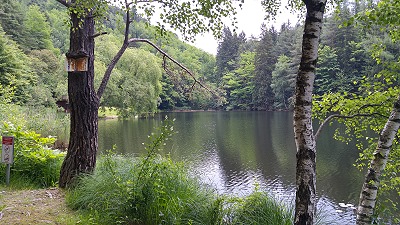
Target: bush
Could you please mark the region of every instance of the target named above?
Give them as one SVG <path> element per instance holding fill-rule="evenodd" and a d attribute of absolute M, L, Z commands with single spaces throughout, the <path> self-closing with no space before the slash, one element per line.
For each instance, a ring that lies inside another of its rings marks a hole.
<path fill-rule="evenodd" d="M 53 144 L 56 138 L 50 137 L 45 138 L 33 131 L 26 131 L 20 126 L 16 126 L 10 123 L 4 123 L 1 131 L 2 135 L 15 136 L 14 155 L 14 163 L 11 167 L 11 177 L 14 179 L 22 179 L 28 182 L 28 185 L 43 187 L 55 186 L 58 181 L 61 165 L 65 154 L 58 151 L 50 149 L 48 146 Z M 3 163 L 0 170 L 1 176 L 3 180 L 5 176 L 4 171 L 5 166 Z M 0 181 L 5 183 L 5 180 Z"/>

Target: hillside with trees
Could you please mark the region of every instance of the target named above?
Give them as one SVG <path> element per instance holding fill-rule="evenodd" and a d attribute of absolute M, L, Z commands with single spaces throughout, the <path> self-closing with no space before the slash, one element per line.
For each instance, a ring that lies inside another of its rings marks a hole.
<path fill-rule="evenodd" d="M 178 60 L 195 74 L 199 80 L 210 90 L 199 88 L 191 90 L 191 81 L 182 76 L 171 76 L 164 71 L 161 56 L 150 46 L 143 44 L 137 44 L 128 50 L 116 67 L 101 102 L 101 107 L 115 107 L 121 116 L 130 116 L 156 112 L 160 110 L 193 109 L 256 110 L 290 110 L 293 106 L 295 79 L 300 60 L 302 25 L 285 23 L 278 28 L 260 25 L 260 37 L 248 37 L 242 32 L 238 34 L 228 27 L 223 29 L 216 57 L 179 40 L 177 34 L 169 33 L 163 38 L 157 36 L 156 28 L 148 24 L 138 13 L 135 17 L 129 33 L 135 37 L 143 37 L 153 41 L 172 57 Z M 56 102 L 67 95 L 67 87 L 64 56 L 69 46 L 69 29 L 67 23 L 68 15 L 56 1 L 43 1 L 27 0 L 21 1 L 1 0 L 0 13 L 1 75 L 1 86 L 12 85 L 15 90 L 13 102 L 31 106 L 55 107 Z M 366 9 L 369 5 L 360 3 L 355 5 L 344 1 L 339 12 L 325 18 L 319 53 L 318 70 L 315 82 L 315 94 L 344 92 L 357 94 L 365 77 L 370 77 L 382 70 L 382 66 L 373 59 L 374 46 L 388 39 L 385 32 L 366 30 L 352 24 L 347 26 L 343 24 L 357 13 Z M 95 61 L 95 74 L 103 74 L 108 63 L 116 53 L 123 40 L 123 13 L 117 7 L 112 7 L 103 22 L 103 31 L 108 33 L 96 38 Z M 396 60 L 400 45 L 390 44 L 385 50 L 385 60 Z M 99 85 L 101 81 L 100 76 L 96 76 L 95 85 Z"/>
<path fill-rule="evenodd" d="M 67 23 L 68 17 L 67 13 L 56 1 L 21 1 L 1 0 L 0 12 L 1 18 L 0 38 L 1 50 L 1 86 L 11 86 L 16 90 L 12 102 L 29 106 L 55 107 L 55 103 L 67 95 L 67 75 L 65 71 L 65 58 L 69 45 L 69 28 Z M 156 112 L 160 110 L 172 110 L 176 108 L 210 108 L 215 104 L 209 92 L 195 90 L 190 93 L 188 82 L 185 78 L 168 76 L 163 69 L 162 58 L 154 49 L 143 44 L 138 44 L 132 48 L 128 49 L 114 70 L 111 80 L 102 99 L 101 106 L 117 108 L 121 116 L 130 116 Z M 193 72 L 200 79 L 207 83 L 208 76 L 212 76 L 215 63 L 215 57 L 182 41 L 172 32 L 161 38 L 157 36 L 156 28 L 148 24 L 145 19 L 137 15 L 130 31 L 132 36 L 137 36 L 150 39 L 164 50 L 172 57 L 176 58 Z M 123 13 L 120 9 L 113 7 L 103 22 L 103 32 L 108 33 L 96 38 L 95 61 L 95 74 L 103 74 L 108 63 L 116 53 L 123 40 Z M 96 75 L 95 85 L 100 85 L 101 77 Z"/>

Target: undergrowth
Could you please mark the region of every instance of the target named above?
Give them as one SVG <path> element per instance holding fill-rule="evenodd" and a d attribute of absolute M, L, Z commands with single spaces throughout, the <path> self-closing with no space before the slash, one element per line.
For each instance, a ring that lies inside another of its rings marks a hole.
<path fill-rule="evenodd" d="M 33 131 L 28 131 L 19 126 L 9 123 L 4 122 L 0 130 L 1 135 L 14 136 L 14 162 L 11 166 L 10 183 L 14 188 L 23 188 L 46 187 L 55 186 L 58 181 L 61 165 L 64 158 L 65 154 L 57 150 L 54 150 L 48 147 L 54 143 L 55 138 L 51 137 L 41 137 L 41 135 Z M 5 184 L 5 164 L 0 164 L 0 184 Z"/>
<path fill-rule="evenodd" d="M 57 150 L 51 149 L 55 141 L 55 136 L 50 136 L 44 137 L 40 134 L 51 135 L 60 135 L 64 133 L 67 126 L 68 116 L 64 114 L 58 114 L 54 108 L 30 108 L 22 106 L 12 102 L 14 94 L 14 89 L 13 85 L 7 86 L 0 85 L 0 122 L 0 135 L 9 136 L 14 136 L 14 162 L 11 166 L 10 184 L 10 188 L 14 189 L 33 188 L 55 186 L 58 181 L 60 169 L 65 154 Z M 0 166 L 0 186 L 5 184 L 5 170 L 6 165 L 1 163 Z"/>

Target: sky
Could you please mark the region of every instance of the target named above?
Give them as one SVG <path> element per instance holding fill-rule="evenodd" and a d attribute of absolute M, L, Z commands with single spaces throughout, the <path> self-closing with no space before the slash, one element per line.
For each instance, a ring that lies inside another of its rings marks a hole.
<path fill-rule="evenodd" d="M 238 19 L 237 30 L 240 34 L 243 30 L 247 37 L 259 37 L 261 33 L 261 24 L 264 22 L 269 28 L 272 24 L 279 30 L 280 25 L 285 22 L 290 21 L 293 25 L 297 23 L 298 19 L 297 16 L 284 9 L 282 11 L 277 17 L 275 21 L 264 21 L 265 13 L 261 5 L 260 0 L 245 0 L 243 6 L 241 10 L 239 8 L 237 17 Z M 218 42 L 211 34 L 204 34 L 196 37 L 196 41 L 193 43 L 189 43 L 209 53 L 216 55 L 217 52 Z M 230 29 L 233 30 L 233 28 Z"/>

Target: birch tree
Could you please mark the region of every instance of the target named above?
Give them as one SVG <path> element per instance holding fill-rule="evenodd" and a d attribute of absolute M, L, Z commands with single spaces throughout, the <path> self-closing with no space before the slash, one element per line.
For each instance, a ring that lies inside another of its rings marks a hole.
<path fill-rule="evenodd" d="M 197 33 L 212 31 L 214 35 L 219 35 L 223 25 L 221 18 L 235 14 L 234 2 L 226 0 L 218 1 L 201 0 L 193 1 L 184 1 L 170 0 L 166 1 L 150 0 L 139 1 L 133 0 L 114 1 L 102 0 L 56 0 L 68 9 L 70 17 L 70 48 L 66 55 L 69 61 L 79 64 L 87 62 L 81 65 L 84 69 L 73 69 L 68 72 L 68 93 L 70 105 L 70 141 L 67 154 L 61 169 L 59 182 L 59 186 L 63 188 L 72 185 L 77 175 L 84 173 L 91 173 L 95 167 L 98 147 L 98 110 L 100 101 L 111 75 L 113 69 L 125 51 L 131 44 L 140 42 L 149 44 L 157 50 L 163 57 L 165 70 L 168 61 L 178 66 L 198 83 L 194 75 L 185 67 L 153 43 L 146 39 L 129 37 L 129 28 L 133 21 L 132 13 L 140 10 L 149 18 L 155 14 L 156 7 L 161 8 L 160 18 L 163 23 L 158 23 L 159 33 L 165 33 L 165 24 L 170 24 L 172 28 L 181 31 L 187 39 L 192 39 Z M 95 21 L 103 17 L 110 2 L 117 3 L 125 11 L 125 26 L 124 41 L 118 52 L 108 65 L 98 90 L 94 89 L 94 52 L 95 38 L 104 33 L 96 33 Z"/>
<path fill-rule="evenodd" d="M 315 73 L 318 55 L 319 38 L 321 33 L 324 12 L 325 10 L 326 0 L 304 0 L 307 10 L 304 29 L 302 47 L 302 55 L 299 70 L 296 81 L 294 112 L 294 127 L 295 141 L 297 149 L 296 157 L 297 161 L 296 170 L 296 199 L 294 224 L 298 225 L 303 224 L 315 224 L 316 194 L 316 144 L 312 124 L 312 98 L 313 86 L 315 78 Z"/>
<path fill-rule="evenodd" d="M 344 124 L 346 128 L 344 131 L 337 130 L 334 137 L 343 141 L 356 140 L 358 149 L 362 150 L 358 163 L 360 167 L 364 167 L 368 166 L 368 168 L 360 195 L 359 204 L 357 211 L 357 224 L 371 224 L 375 215 L 374 211 L 375 209 L 378 191 L 381 184 L 387 185 L 392 181 L 388 181 L 392 175 L 383 179 L 384 170 L 390 156 L 389 153 L 394 145 L 399 125 L 399 88 L 388 88 L 388 90 L 382 90 L 374 92 L 365 90 L 369 95 L 362 96 L 340 93 L 326 94 L 321 98 L 314 102 L 314 108 L 318 111 L 315 116 L 323 121 L 316 133 L 316 138 L 320 134 L 322 127 L 329 123 L 332 119 L 336 119 L 340 123 Z M 396 160 L 392 156 L 391 160 L 392 168 Z M 380 132 L 378 140 L 375 138 L 375 134 Z M 370 150 L 375 146 L 375 151 Z M 368 160 L 372 161 L 367 165 Z M 397 96 L 397 101 L 393 101 Z M 392 104 L 393 109 L 390 110 Z"/>
<path fill-rule="evenodd" d="M 359 204 L 357 210 L 357 225 L 363 225 L 372 224 L 373 220 L 372 218 L 374 213 L 381 176 L 384 171 L 389 158 L 389 154 L 391 150 L 393 143 L 394 139 L 395 139 L 400 126 L 400 95 L 399 95 L 391 113 L 382 131 L 379 136 L 377 147 L 374 153 L 363 184 L 360 195 Z"/>
<path fill-rule="evenodd" d="M 306 11 L 302 45 L 302 53 L 300 65 L 297 75 L 295 93 L 294 115 L 293 119 L 296 148 L 297 165 L 296 166 L 296 198 L 294 224 L 314 224 L 315 220 L 316 200 L 316 144 L 312 124 L 312 94 L 318 55 L 318 49 L 325 8 L 326 4 L 326 0 L 303 0 L 302 2 L 293 0 L 287 2 L 293 8 L 298 9 L 305 4 Z M 279 1 L 263 1 L 264 8 L 273 16 L 277 14 L 280 3 Z"/>

